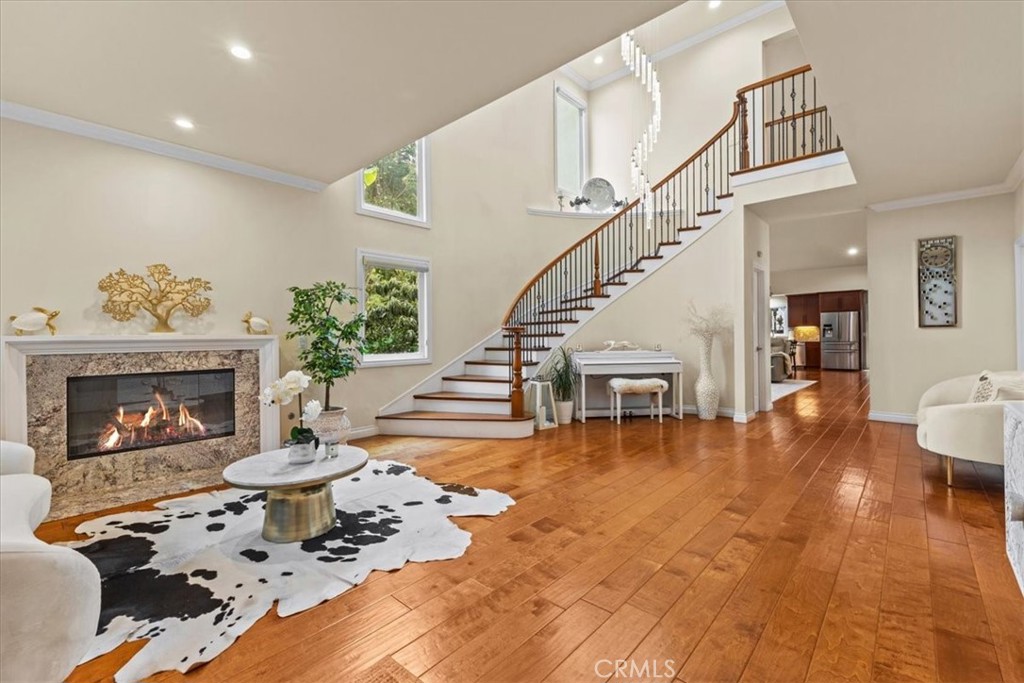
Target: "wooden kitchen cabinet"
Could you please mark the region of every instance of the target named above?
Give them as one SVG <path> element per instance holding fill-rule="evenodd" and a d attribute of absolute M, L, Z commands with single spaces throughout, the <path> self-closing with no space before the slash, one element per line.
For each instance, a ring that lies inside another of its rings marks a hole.
<path fill-rule="evenodd" d="M 820 342 L 806 342 L 806 368 L 821 368 L 821 346 Z"/>
<path fill-rule="evenodd" d="M 789 327 L 812 326 L 817 326 L 820 324 L 819 301 L 819 294 L 809 294 L 807 295 L 791 295 L 787 297 L 788 315 L 788 321 Z"/>
<path fill-rule="evenodd" d="M 850 290 L 848 291 L 824 292 L 819 294 L 819 310 L 822 312 L 837 312 L 860 311 L 862 308 L 862 297 L 864 293 L 862 290 Z"/>

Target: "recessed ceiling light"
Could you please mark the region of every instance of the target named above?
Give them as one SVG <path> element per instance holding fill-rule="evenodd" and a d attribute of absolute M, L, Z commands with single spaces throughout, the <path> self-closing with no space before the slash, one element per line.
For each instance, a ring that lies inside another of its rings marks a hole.
<path fill-rule="evenodd" d="M 709 9 L 717 9 L 721 4 L 721 0 L 709 0 L 708 5 Z"/>
<path fill-rule="evenodd" d="M 851 256 L 855 256 L 859 253 L 859 249 L 856 247 L 851 247 L 847 250 L 847 254 Z"/>
<path fill-rule="evenodd" d="M 240 44 L 235 44 L 230 47 L 230 53 L 235 57 L 241 60 L 250 60 L 253 55 L 251 50 L 245 46 Z"/>
<path fill-rule="evenodd" d="M 601 65 L 604 61 L 604 57 L 600 55 L 599 55 L 594 58 L 594 64 Z"/>
<path fill-rule="evenodd" d="M 183 129 L 190 130 L 194 128 L 194 123 L 190 120 L 183 117 L 179 117 L 174 120 L 175 125 Z"/>

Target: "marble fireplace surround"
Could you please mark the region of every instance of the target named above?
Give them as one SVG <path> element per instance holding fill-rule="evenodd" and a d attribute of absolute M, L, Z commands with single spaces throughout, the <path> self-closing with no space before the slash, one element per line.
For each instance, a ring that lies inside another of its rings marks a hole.
<path fill-rule="evenodd" d="M 36 474 L 48 478 L 54 487 L 50 518 L 60 518 L 220 483 L 222 468 L 234 460 L 280 446 L 279 410 L 258 403 L 259 390 L 278 377 L 278 339 L 274 336 L 227 336 L 171 335 L 50 337 L 3 337 L 2 438 L 30 444 L 36 451 Z M 223 368 L 235 369 L 235 435 L 68 461 L 67 456 L 66 379 L 70 376 L 112 375 L 145 372 L 166 372 Z"/>

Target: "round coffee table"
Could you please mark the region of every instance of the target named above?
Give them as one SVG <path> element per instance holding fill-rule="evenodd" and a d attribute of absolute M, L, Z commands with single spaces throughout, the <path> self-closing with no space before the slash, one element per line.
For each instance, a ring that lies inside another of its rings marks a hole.
<path fill-rule="evenodd" d="M 224 481 L 236 488 L 268 491 L 262 535 L 264 539 L 277 543 L 303 541 L 326 533 L 337 524 L 331 485 L 333 480 L 352 474 L 365 466 L 368 460 L 368 451 L 352 446 L 341 446 L 339 455 L 329 459 L 323 457 L 323 446 L 318 450 L 317 459 L 308 464 L 289 464 L 287 448 L 262 453 L 239 460 L 227 466 L 223 473 Z"/>

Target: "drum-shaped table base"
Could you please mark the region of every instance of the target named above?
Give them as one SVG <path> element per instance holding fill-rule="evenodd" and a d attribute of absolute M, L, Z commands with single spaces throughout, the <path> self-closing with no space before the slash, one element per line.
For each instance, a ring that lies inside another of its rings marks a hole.
<path fill-rule="evenodd" d="M 337 523 L 331 486 L 331 482 L 298 488 L 268 489 L 262 537 L 268 541 L 278 543 L 283 543 L 307 540 L 327 533 Z"/>

